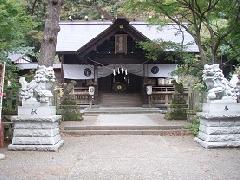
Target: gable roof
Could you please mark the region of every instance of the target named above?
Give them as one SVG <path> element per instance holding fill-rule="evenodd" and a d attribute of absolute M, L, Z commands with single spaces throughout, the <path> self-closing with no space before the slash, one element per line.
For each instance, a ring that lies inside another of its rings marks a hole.
<path fill-rule="evenodd" d="M 75 52 L 82 49 L 86 48 L 88 43 L 97 43 L 101 36 L 106 35 L 113 29 L 114 23 L 110 21 L 73 21 L 69 22 L 59 22 L 60 27 L 60 31 L 58 34 L 56 52 Z M 156 40 L 160 39 L 164 41 L 171 41 L 177 43 L 181 43 L 183 38 L 178 26 L 175 24 L 168 24 L 163 26 L 155 25 L 150 25 L 144 22 L 138 22 L 134 21 L 129 23 L 128 27 L 130 31 L 135 31 L 137 36 L 143 39 L 143 38 L 152 40 Z M 193 37 L 187 32 L 183 29 L 181 29 L 184 35 L 184 40 L 183 44 L 187 46 L 185 51 L 190 52 L 199 52 L 198 48 L 194 41 Z M 115 23 L 118 19 L 114 21 Z"/>
<path fill-rule="evenodd" d="M 27 56 L 25 54 L 17 53 L 9 53 L 8 57 L 12 62 L 16 64 L 23 63 L 31 63 L 31 59 Z"/>
<path fill-rule="evenodd" d="M 93 50 L 95 50 L 97 46 L 102 44 L 107 39 L 109 39 L 117 33 L 117 32 L 126 33 L 137 42 L 140 41 L 144 41 L 148 40 L 148 38 L 134 28 L 133 26 L 129 25 L 129 22 L 125 19 L 116 19 L 111 26 L 110 26 L 105 30 L 99 34 L 94 38 L 89 41 L 88 43 L 81 47 L 77 50 L 77 54 L 81 56 L 84 56 L 84 54 L 87 54 Z"/>

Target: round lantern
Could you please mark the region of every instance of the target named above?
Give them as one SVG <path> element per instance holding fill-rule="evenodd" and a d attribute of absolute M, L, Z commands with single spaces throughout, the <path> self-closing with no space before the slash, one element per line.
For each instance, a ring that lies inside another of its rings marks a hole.
<path fill-rule="evenodd" d="M 152 93 L 152 86 L 146 86 L 146 89 L 147 95 L 151 95 Z"/>
<path fill-rule="evenodd" d="M 93 86 L 89 86 L 89 95 L 94 96 L 95 91 L 95 87 Z"/>

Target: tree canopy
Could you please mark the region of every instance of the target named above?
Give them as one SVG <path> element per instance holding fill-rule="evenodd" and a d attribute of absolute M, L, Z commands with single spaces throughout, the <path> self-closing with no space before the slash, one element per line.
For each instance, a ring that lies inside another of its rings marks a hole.
<path fill-rule="evenodd" d="M 32 22 L 32 17 L 28 15 L 26 11 L 24 2 L 23 1 L 15 0 L 0 0 L 0 49 L 0 53 L 6 52 L 10 49 L 25 45 L 26 41 L 27 33 L 33 29 L 35 25 L 33 21 Z"/>
<path fill-rule="evenodd" d="M 151 22 L 160 24 L 165 23 L 175 23 L 192 35 L 199 49 L 201 57 L 203 63 L 213 62 L 217 62 L 218 57 L 221 52 L 220 47 L 232 34 L 235 28 L 237 28 L 237 24 L 239 24 L 239 1 L 235 0 L 230 0 L 228 1 L 222 0 L 162 0 L 158 1 L 152 0 L 130 0 L 126 2 L 127 7 L 130 11 L 134 11 L 138 10 L 151 16 Z"/>

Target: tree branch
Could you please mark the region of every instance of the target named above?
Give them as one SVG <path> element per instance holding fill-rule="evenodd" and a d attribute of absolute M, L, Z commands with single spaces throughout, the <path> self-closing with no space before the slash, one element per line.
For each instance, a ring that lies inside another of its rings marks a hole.
<path fill-rule="evenodd" d="M 39 0 L 34 0 L 33 4 L 32 5 L 31 11 L 31 15 L 33 15 L 35 10 L 36 5 Z"/>
<path fill-rule="evenodd" d="M 95 5 L 96 10 L 107 19 L 110 20 L 114 19 L 113 18 L 108 12 L 102 9 L 103 8 L 98 5 Z"/>

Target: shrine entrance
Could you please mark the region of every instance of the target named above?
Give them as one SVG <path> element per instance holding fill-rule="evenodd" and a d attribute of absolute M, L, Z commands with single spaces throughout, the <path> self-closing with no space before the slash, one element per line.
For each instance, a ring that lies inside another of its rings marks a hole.
<path fill-rule="evenodd" d="M 142 95 L 143 83 L 142 77 L 131 74 L 125 75 L 121 73 L 118 74 L 114 76 L 113 74 L 112 74 L 106 77 L 98 79 L 99 100 L 99 104 L 103 107 L 142 107 L 143 101 Z"/>
<path fill-rule="evenodd" d="M 100 78 L 98 80 L 98 89 L 99 93 L 115 93 L 119 94 L 138 93 L 142 93 L 143 87 L 143 77 L 138 76 L 130 73 L 127 76 L 122 73 L 118 73 L 120 74 L 116 74 L 115 76 L 112 74 L 106 77 Z"/>

